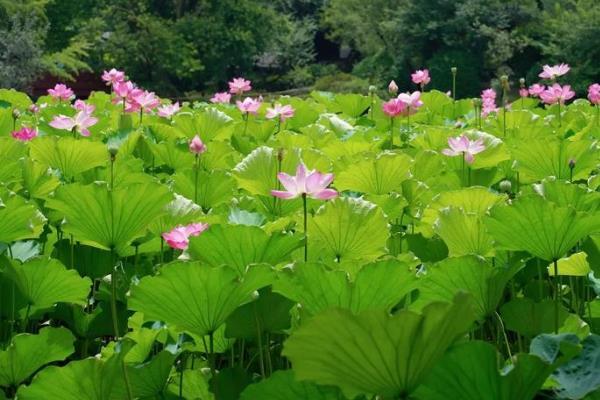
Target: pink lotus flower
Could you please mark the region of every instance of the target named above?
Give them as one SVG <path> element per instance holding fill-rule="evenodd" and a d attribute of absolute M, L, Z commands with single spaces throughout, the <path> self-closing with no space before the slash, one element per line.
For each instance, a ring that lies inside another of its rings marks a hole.
<path fill-rule="evenodd" d="M 256 114 L 261 105 L 262 104 L 261 99 L 255 99 L 247 97 L 242 101 L 236 101 L 236 104 L 239 110 L 244 113 L 255 114 Z"/>
<path fill-rule="evenodd" d="M 245 79 L 240 77 L 241 78 L 235 78 L 231 81 L 228 83 L 229 87 L 229 92 L 232 94 L 236 94 L 240 95 L 252 89 L 251 85 L 251 81 Z"/>
<path fill-rule="evenodd" d="M 412 93 L 402 93 L 398 95 L 398 99 L 406 105 L 404 112 L 403 110 L 403 115 L 413 114 L 417 112 L 418 108 L 419 108 L 424 104 L 420 99 L 421 93 L 418 91 Z"/>
<path fill-rule="evenodd" d="M 491 88 L 490 88 L 483 90 L 481 93 L 481 97 L 484 101 L 486 99 L 491 99 L 495 100 L 497 96 L 496 92 Z"/>
<path fill-rule="evenodd" d="M 134 85 L 131 81 L 118 81 L 120 82 L 116 82 L 113 86 L 113 91 L 119 98 L 123 99 L 128 97 L 130 93 L 134 90 L 135 86 Z"/>
<path fill-rule="evenodd" d="M 131 104 L 131 108 L 137 109 L 137 111 L 142 110 L 143 112 L 150 113 L 154 109 L 160 105 L 160 99 L 152 92 L 146 90 L 137 92 L 136 93 L 135 88 L 132 92 L 135 92 L 132 96 L 131 92 L 130 94 L 128 97 L 129 103 Z"/>
<path fill-rule="evenodd" d="M 75 110 L 82 111 L 88 114 L 92 114 L 95 110 L 95 106 L 90 104 L 85 103 L 83 100 L 76 100 L 74 104 L 73 103 L 73 107 Z"/>
<path fill-rule="evenodd" d="M 393 98 L 388 101 L 382 104 L 383 112 L 388 116 L 393 118 L 403 113 L 407 107 L 407 104 L 401 100 L 397 98 Z"/>
<path fill-rule="evenodd" d="M 22 127 L 20 130 L 11 132 L 12 137 L 20 141 L 29 141 L 36 137 L 37 137 L 37 131 L 35 128 L 29 127 Z"/>
<path fill-rule="evenodd" d="M 231 99 L 231 94 L 227 92 L 216 92 L 210 100 L 213 103 L 229 103 Z"/>
<path fill-rule="evenodd" d="M 306 196 L 314 199 L 327 200 L 337 197 L 338 194 L 336 190 L 327 188 L 333 180 L 334 176 L 332 173 L 322 174 L 314 170 L 309 171 L 302 162 L 297 167 L 296 176 L 291 176 L 285 173 L 278 173 L 277 176 L 286 191 L 276 190 L 272 190 L 271 194 L 276 197 L 284 199 L 293 199 L 302 196 Z"/>
<path fill-rule="evenodd" d="M 481 95 L 482 103 L 482 111 L 481 111 L 483 118 L 493 112 L 497 112 L 499 110 L 496 106 L 496 98 L 497 94 L 493 89 L 489 88 L 482 91 Z"/>
<path fill-rule="evenodd" d="M 448 138 L 448 144 L 449 148 L 443 149 L 442 152 L 445 155 L 453 157 L 454 156 L 463 156 L 465 161 L 470 164 L 474 162 L 474 155 L 479 153 L 485 150 L 485 146 L 482 139 L 472 141 L 464 134 L 455 138 L 452 137 Z"/>
<path fill-rule="evenodd" d="M 98 122 L 98 119 L 92 116 L 84 111 L 79 111 L 74 117 L 70 117 L 60 114 L 62 115 L 55 116 L 53 120 L 48 124 L 56 129 L 60 129 L 72 131 L 74 130 L 78 132 L 83 136 L 88 136 L 91 134 L 87 128 L 94 125 Z"/>
<path fill-rule="evenodd" d="M 542 85 L 535 83 L 537 84 L 534 84 L 529 87 L 529 94 L 534 97 L 539 97 L 542 92 L 546 89 L 544 85 Z"/>
<path fill-rule="evenodd" d="M 117 83 L 123 82 L 125 79 L 125 73 L 122 71 L 117 70 L 113 68 L 109 71 L 103 71 L 102 77 L 101 77 L 103 81 L 105 81 L 107 86 L 113 86 Z"/>
<path fill-rule="evenodd" d="M 388 92 L 393 95 L 394 95 L 397 93 L 399 89 L 395 81 L 393 80 L 389 83 L 388 88 Z"/>
<path fill-rule="evenodd" d="M 178 102 L 171 104 L 165 104 L 157 108 L 158 116 L 166 118 L 170 118 L 180 110 L 180 106 Z"/>
<path fill-rule="evenodd" d="M 48 89 L 48 94 L 52 97 L 61 101 L 61 100 L 68 101 L 74 96 L 74 92 L 64 84 L 56 84 L 54 88 L 52 89 Z"/>
<path fill-rule="evenodd" d="M 568 64 L 563 63 L 556 65 L 552 66 L 546 65 L 543 66 L 543 71 L 539 75 L 540 78 L 554 80 L 558 77 L 562 76 L 569 72 L 570 68 Z"/>
<path fill-rule="evenodd" d="M 528 89 L 526 88 L 521 88 L 519 91 L 520 98 L 521 97 L 528 97 L 529 93 Z"/>
<path fill-rule="evenodd" d="M 193 223 L 186 226 L 178 226 L 168 232 L 162 234 L 162 237 L 170 247 L 175 249 L 184 250 L 189 246 L 189 236 L 199 236 L 203 232 L 208 229 L 209 225 L 205 223 Z"/>
<path fill-rule="evenodd" d="M 290 105 L 285 105 L 277 104 L 272 108 L 268 108 L 266 112 L 266 118 L 270 119 L 279 118 L 281 122 L 285 121 L 285 120 L 294 116 L 295 112 L 294 108 Z"/>
<path fill-rule="evenodd" d="M 412 82 L 416 84 L 421 85 L 422 88 L 426 85 L 431 81 L 431 79 L 429 75 L 429 71 L 426 69 L 422 70 L 418 70 L 412 74 L 411 73 Z"/>
<path fill-rule="evenodd" d="M 568 100 L 575 96 L 575 92 L 571 90 L 571 85 L 566 85 L 562 86 L 556 83 L 549 87 L 540 94 L 540 97 L 543 102 L 547 104 L 553 104 L 557 103 L 564 104 Z"/>
<path fill-rule="evenodd" d="M 195 137 L 190 141 L 189 148 L 190 152 L 191 152 L 197 155 L 204 153 L 207 149 L 206 145 L 204 144 L 199 136 L 200 135 L 195 135 Z"/>
<path fill-rule="evenodd" d="M 594 83 L 588 87 L 588 97 L 589 101 L 593 104 L 598 105 L 600 104 L 600 84 L 596 83 Z"/>

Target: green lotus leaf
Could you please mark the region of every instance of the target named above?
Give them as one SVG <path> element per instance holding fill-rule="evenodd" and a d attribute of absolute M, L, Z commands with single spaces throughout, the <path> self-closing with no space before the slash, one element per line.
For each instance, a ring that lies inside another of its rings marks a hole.
<path fill-rule="evenodd" d="M 506 328 L 528 337 L 532 337 L 541 333 L 545 333 L 552 332 L 555 327 L 555 304 L 553 300 L 549 299 L 542 300 L 541 302 L 535 302 L 531 299 L 527 298 L 515 298 L 502 306 L 500 312 L 505 324 Z M 558 324 L 560 327 L 569 315 L 566 309 L 562 305 L 559 309 L 559 319 Z"/>
<path fill-rule="evenodd" d="M 242 393 L 240 399 L 243 400 L 309 400 L 344 400 L 345 398 L 336 388 L 319 386 L 311 382 L 295 380 L 293 371 L 288 370 L 286 371 L 278 371 L 265 380 L 248 386 Z"/>
<path fill-rule="evenodd" d="M 490 218 L 486 218 L 486 224 L 489 232 L 494 238 L 499 247 L 509 250 L 525 250 L 537 257 L 550 261 L 556 260 L 562 257 L 580 240 L 591 233 L 600 231 L 600 219 L 591 217 L 583 213 L 579 213 L 572 209 L 557 206 L 536 195 L 523 197 L 508 206 L 497 206 L 492 209 Z"/>
<path fill-rule="evenodd" d="M 174 191 L 196 202 L 204 210 L 209 210 L 231 200 L 236 188 L 236 183 L 229 173 L 223 170 L 199 171 L 196 176 L 194 169 L 188 169 L 177 172 L 174 176 Z M 196 192 L 195 179 L 197 179 L 197 199 L 195 199 Z"/>
<path fill-rule="evenodd" d="M 215 331 L 237 307 L 252 300 L 253 292 L 269 284 L 272 280 L 272 272 L 265 266 L 251 266 L 241 279 L 234 269 L 227 267 L 209 267 L 200 263 L 190 263 L 178 262 L 162 267 L 160 275 L 153 277 L 149 276 L 142 278 L 139 285 L 132 287 L 129 308 L 142 312 L 147 320 L 162 321 L 181 331 L 186 331 L 202 336 Z"/>
<path fill-rule="evenodd" d="M 478 255 L 484 257 L 493 256 L 493 239 L 487 232 L 482 217 L 473 213 L 466 213 L 462 210 L 452 207 L 440 210 L 437 221 L 434 226 L 434 230 L 445 242 L 449 250 L 449 257 L 458 257 L 466 255 Z"/>
<path fill-rule="evenodd" d="M 579 252 L 571 255 L 567 257 L 562 258 L 557 261 L 557 265 L 558 275 L 563 276 L 587 276 L 591 271 L 590 266 L 587 260 L 587 254 L 584 252 Z M 554 276 L 554 266 L 552 262 L 547 268 L 549 276 Z"/>
<path fill-rule="evenodd" d="M 57 190 L 54 198 L 50 199 L 46 203 L 48 207 L 61 213 L 66 220 L 63 226 L 63 230 L 74 235 L 77 240 L 85 244 L 107 250 L 114 248 L 118 249 L 126 246 L 138 237 L 143 236 L 149 224 L 156 218 L 163 214 L 165 206 L 171 199 L 171 195 L 165 186 L 153 184 L 140 184 L 118 189 L 111 191 L 103 184 L 82 185 L 78 184 L 65 185 Z"/>
<path fill-rule="evenodd" d="M 43 198 L 53 191 L 57 187 L 60 185 L 60 180 L 50 173 L 49 172 L 47 167 L 45 167 L 41 164 L 30 159 L 22 159 L 22 174 L 23 182 L 22 180 L 23 189 L 27 195 L 28 198 Z"/>
<path fill-rule="evenodd" d="M 225 130 L 232 122 L 233 118 L 213 107 L 208 107 L 200 113 L 190 114 L 192 113 L 180 113 L 174 117 L 175 127 L 182 131 L 188 138 L 192 138 L 197 134 L 201 135 L 202 141 L 209 142 L 211 141 Z"/>
<path fill-rule="evenodd" d="M 165 206 L 166 213 L 153 221 L 149 226 L 150 231 L 157 236 L 159 236 L 163 233 L 171 230 L 178 225 L 186 225 L 190 223 L 195 223 L 200 221 L 204 215 L 200 207 L 191 200 L 181 195 L 175 194 L 174 199 Z"/>
<path fill-rule="evenodd" d="M 22 264 L 15 262 L 8 264 L 4 272 L 7 278 L 12 280 L 27 303 L 28 314 L 32 315 L 37 311 L 51 307 L 60 302 L 82 305 L 87 304 L 87 297 L 91 287 L 91 279 L 80 277 L 76 270 L 67 270 L 60 261 L 53 259 L 37 258 Z"/>
<path fill-rule="evenodd" d="M 291 253 L 296 249 L 302 246 L 302 237 L 279 233 L 268 234 L 259 227 L 240 225 L 211 225 L 209 229 L 197 237 L 191 237 L 188 251 L 192 259 L 199 260 L 211 266 L 227 265 L 236 269 L 241 276 L 248 266 L 254 264 L 265 263 L 274 265 L 291 260 Z"/>
<path fill-rule="evenodd" d="M 27 147 L 22 142 L 15 140 L 11 137 L 0 137 L 0 182 L 2 182 L 6 185 L 12 182 L 20 180 L 21 174 L 21 166 L 19 159 L 26 156 Z M 10 117 L 10 125 L 12 128 L 12 117 Z M 9 128 L 7 132 L 11 129 Z"/>
<path fill-rule="evenodd" d="M 325 265 L 315 263 L 297 264 L 290 270 L 284 270 L 279 274 L 279 278 L 274 284 L 274 290 L 299 303 L 303 311 L 310 315 L 316 315 L 325 310 L 333 307 L 337 307 L 350 310 L 354 313 L 359 313 L 365 310 L 383 308 L 389 311 L 417 286 L 416 276 L 407 265 L 396 260 L 388 260 L 375 262 L 366 265 L 358 271 L 352 282 L 346 272 L 329 270 Z"/>
<path fill-rule="evenodd" d="M 33 203 L 27 201 L 21 197 L 9 192 L 0 190 L 0 242 L 10 243 L 14 241 L 39 237 L 42 232 L 46 219 Z"/>
<path fill-rule="evenodd" d="M 361 115 L 370 107 L 371 103 L 371 99 L 370 97 L 358 94 L 353 94 L 350 93 L 346 94 L 337 94 L 335 97 L 335 101 L 339 106 L 340 110 L 345 114 L 353 118 L 359 117 Z"/>
<path fill-rule="evenodd" d="M 176 141 L 172 140 L 173 141 L 158 143 L 159 144 L 151 143 L 149 144 L 152 151 L 155 156 L 155 166 L 165 165 L 177 171 L 181 169 L 190 168 L 194 165 L 195 162 L 193 154 L 189 151 L 187 143 L 178 144 Z"/>
<path fill-rule="evenodd" d="M 184 399 L 195 400 L 212 400 L 215 398 L 209 389 L 209 385 L 205 376 L 199 369 L 192 370 L 187 368 L 183 373 L 183 377 L 182 394 Z M 168 387 L 168 393 L 172 395 L 167 399 L 178 399 L 180 391 L 179 383 L 180 375 L 177 378 L 172 380 Z"/>
<path fill-rule="evenodd" d="M 20 92 L 14 89 L 8 89 L 2 88 L 0 91 L 0 101 L 9 103 L 12 107 L 17 108 L 25 109 L 32 104 L 32 102 L 28 95 L 25 93 Z"/>
<path fill-rule="evenodd" d="M 600 210 L 600 193 L 592 191 L 581 185 L 576 185 L 565 181 L 561 181 L 553 179 L 546 179 L 540 184 L 534 185 L 534 191 L 549 201 L 550 201 L 561 207 L 569 207 L 581 212 L 594 212 Z"/>
<path fill-rule="evenodd" d="M 73 178 L 83 172 L 93 168 L 106 165 L 109 160 L 109 156 L 107 146 L 100 142 L 86 141 L 84 146 L 80 140 L 74 138 L 66 137 L 59 138 L 55 137 L 42 137 L 37 139 L 31 143 L 30 152 L 31 158 L 47 166 L 60 170 L 64 178 Z"/>
<path fill-rule="evenodd" d="M 93 357 L 71 362 L 64 366 L 49 366 L 37 374 L 28 386 L 21 386 L 17 393 L 19 399 L 29 400 L 50 399 L 73 400 L 121 400 L 128 397 L 125 393 L 125 383 L 123 377 L 123 358 L 133 343 L 126 341 L 115 354 L 108 359 L 101 359 Z"/>
<path fill-rule="evenodd" d="M 293 369 L 298 380 L 311 380 L 318 384 L 338 386 L 347 397 L 352 398 L 361 394 L 369 396 L 376 395 L 392 398 L 406 397 L 414 391 L 452 343 L 471 326 L 473 319 L 469 295 L 459 294 L 452 303 L 431 303 L 419 314 L 404 309 L 392 315 L 381 309 L 377 311 L 372 310 L 356 315 L 347 310 L 332 309 L 322 312 L 294 331 L 284 345 L 283 354 L 292 361 Z"/>
<path fill-rule="evenodd" d="M 14 336 L 9 347 L 0 352 L 0 386 L 13 386 L 15 387 L 25 380 L 40 368 L 49 363 L 63 360 L 74 352 L 74 348 L 73 344 L 75 339 L 71 332 L 67 329 L 62 327 L 58 328 L 47 327 L 40 330 L 38 334 L 29 334 L 25 333 Z"/>
<path fill-rule="evenodd" d="M 595 168 L 597 163 L 597 144 L 584 140 L 574 142 L 555 139 L 543 138 L 545 139 L 528 140 L 517 145 L 511 150 L 513 156 L 517 161 L 517 167 L 520 172 L 521 183 L 528 183 L 538 181 L 548 177 L 553 177 L 563 180 L 571 179 L 571 172 L 574 180 L 585 179 L 589 176 L 591 170 Z M 572 171 L 568 165 L 571 160 L 576 162 Z"/>
<path fill-rule="evenodd" d="M 412 160 L 409 156 L 402 154 L 385 153 L 373 160 L 364 160 L 353 164 L 346 168 L 337 175 L 335 181 L 335 186 L 340 190 L 351 190 L 368 194 L 379 195 L 387 194 L 393 191 L 400 191 L 402 182 L 409 177 Z"/>
<path fill-rule="evenodd" d="M 456 258 L 449 258 L 427 268 L 427 273 L 419 281 L 419 295 L 416 301 L 410 306 L 420 308 L 433 301 L 450 301 L 460 291 L 466 292 L 472 295 L 478 319 L 482 319 L 495 311 L 504 294 L 504 290 L 508 282 L 520 270 L 520 264 L 510 268 L 498 267 L 493 267 L 483 259 L 472 256 Z"/>
<path fill-rule="evenodd" d="M 513 362 L 511 368 L 505 371 L 498 371 L 498 354 L 495 347 L 487 343 L 479 341 L 475 341 L 456 345 L 450 349 L 438 365 L 434 367 L 431 374 L 423 385 L 417 391 L 416 398 L 424 400 L 443 400 L 450 399 L 473 400 L 531 400 L 535 398 L 536 394 L 555 367 L 536 356 L 527 354 L 519 354 Z"/>
<path fill-rule="evenodd" d="M 335 199 L 324 204 L 308 222 L 308 236 L 309 256 L 311 260 L 319 259 L 329 262 L 336 260 L 358 260 L 371 261 L 384 254 L 388 233 L 387 222 L 381 210 L 373 204 L 364 200 L 345 197 Z"/>

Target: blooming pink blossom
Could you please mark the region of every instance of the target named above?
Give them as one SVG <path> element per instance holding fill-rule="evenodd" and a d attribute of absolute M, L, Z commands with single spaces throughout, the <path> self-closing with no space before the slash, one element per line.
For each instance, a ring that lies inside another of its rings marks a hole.
<path fill-rule="evenodd" d="M 231 94 L 227 92 L 216 92 L 210 100 L 213 103 L 229 103 L 231 99 Z"/>
<path fill-rule="evenodd" d="M 528 89 L 526 88 L 520 88 L 519 93 L 520 97 L 528 97 L 529 93 Z"/>
<path fill-rule="evenodd" d="M 388 101 L 382 104 L 383 112 L 390 117 L 395 117 L 403 113 L 407 107 L 407 104 L 401 100 L 397 98 L 393 98 Z"/>
<path fill-rule="evenodd" d="M 482 91 L 481 95 L 482 103 L 482 116 L 485 117 L 491 113 L 499 111 L 496 105 L 496 98 L 497 94 L 493 89 L 489 88 Z"/>
<path fill-rule="evenodd" d="M 406 104 L 406 108 L 402 111 L 403 115 L 413 114 L 417 112 L 418 108 L 419 108 L 424 104 L 420 99 L 421 93 L 418 91 L 412 93 L 402 93 L 398 95 L 398 100 Z"/>
<path fill-rule="evenodd" d="M 17 131 L 14 131 L 11 133 L 12 137 L 18 140 L 23 141 L 29 141 L 36 137 L 37 137 L 37 131 L 35 128 L 29 127 L 23 127 Z"/>
<path fill-rule="evenodd" d="M 83 111 L 88 114 L 92 114 L 95 110 L 95 106 L 91 104 L 88 104 L 83 101 L 78 99 L 74 102 L 73 107 L 74 109 L 79 111 Z"/>
<path fill-rule="evenodd" d="M 180 106 L 178 102 L 171 104 L 165 104 L 157 108 L 157 112 L 160 117 L 169 118 L 170 118 L 180 110 Z"/>
<path fill-rule="evenodd" d="M 393 80 L 389 83 L 388 88 L 388 92 L 391 94 L 395 95 L 398 91 L 399 89 L 395 81 Z"/>
<path fill-rule="evenodd" d="M 558 77 L 562 76 L 569 72 L 570 68 L 568 64 L 561 63 L 557 65 L 552 66 L 546 65 L 543 66 L 543 71 L 539 75 L 540 78 L 554 80 Z"/>
<path fill-rule="evenodd" d="M 277 104 L 272 108 L 268 108 L 266 112 L 266 118 L 270 119 L 279 118 L 281 122 L 282 122 L 289 118 L 293 117 L 295 112 L 294 108 L 290 105 L 285 105 Z"/>
<path fill-rule="evenodd" d="M 242 101 L 236 101 L 236 104 L 239 110 L 244 113 L 256 114 L 261 105 L 262 104 L 261 99 L 255 99 L 248 97 L 247 97 Z"/>
<path fill-rule="evenodd" d="M 451 156 L 463 156 L 465 161 L 471 164 L 474 160 L 474 155 L 479 153 L 485 150 L 485 146 L 482 139 L 478 139 L 472 142 L 465 134 L 455 138 L 451 137 L 448 138 L 448 144 L 449 148 L 443 149 L 442 152 L 444 155 Z"/>
<path fill-rule="evenodd" d="M 195 135 L 195 137 L 190 141 L 189 148 L 190 152 L 194 153 L 194 154 L 198 155 L 205 152 L 207 149 L 206 145 L 204 144 L 199 136 L 200 135 Z"/>
<path fill-rule="evenodd" d="M 102 78 L 103 81 L 105 81 L 107 86 L 113 86 L 117 83 L 123 82 L 125 79 L 125 73 L 122 71 L 117 70 L 113 68 L 109 71 L 103 71 Z"/>
<path fill-rule="evenodd" d="M 251 85 L 251 81 L 245 79 L 240 77 L 241 78 L 235 78 L 231 81 L 228 83 L 229 87 L 229 92 L 232 94 L 236 94 L 240 95 L 252 89 Z"/>
<path fill-rule="evenodd" d="M 575 96 L 575 92 L 571 90 L 571 85 L 566 85 L 562 86 L 556 83 L 549 87 L 540 94 L 540 97 L 543 102 L 547 104 L 553 104 L 557 103 L 564 104 L 568 100 Z"/>
<path fill-rule="evenodd" d="M 69 130 L 70 131 L 74 130 L 78 132 L 83 136 L 88 136 L 91 134 L 87 128 L 94 125 L 98 122 L 98 119 L 92 116 L 84 111 L 79 111 L 74 117 L 70 117 L 60 114 L 62 115 L 55 116 L 53 120 L 48 124 L 57 129 Z"/>
<path fill-rule="evenodd" d="M 276 197 L 284 199 L 293 199 L 305 195 L 310 198 L 324 200 L 335 198 L 338 194 L 336 190 L 328 188 L 329 184 L 333 181 L 334 175 L 330 173 L 322 174 L 315 170 L 307 170 L 306 166 L 301 162 L 297 167 L 296 176 L 291 176 L 285 173 L 278 173 L 277 176 L 286 191 L 276 190 L 272 190 L 271 194 Z"/>
<path fill-rule="evenodd" d="M 120 82 L 116 82 L 113 86 L 113 91 L 119 98 L 123 99 L 129 96 L 129 94 L 133 91 L 135 87 L 133 83 L 130 81 L 118 81 Z"/>
<path fill-rule="evenodd" d="M 59 100 L 69 101 L 74 95 L 74 92 L 64 84 L 56 84 L 54 88 L 50 89 L 48 89 L 48 94 L 52 97 Z"/>
<path fill-rule="evenodd" d="M 588 97 L 589 101 L 593 104 L 598 105 L 600 104 L 600 84 L 596 83 L 594 83 L 588 87 Z"/>
<path fill-rule="evenodd" d="M 175 249 L 185 250 L 189 245 L 189 236 L 199 236 L 203 232 L 208 229 L 209 225 L 205 223 L 193 223 L 186 226 L 178 226 L 168 232 L 163 233 L 162 237 L 166 242 L 169 246 Z"/>
<path fill-rule="evenodd" d="M 544 85 L 541 85 L 536 83 L 536 84 L 531 85 L 529 88 L 529 94 L 533 97 L 539 97 L 542 92 L 546 89 Z"/>
<path fill-rule="evenodd" d="M 140 91 L 132 95 L 131 92 L 128 97 L 128 101 L 132 109 L 142 110 L 144 112 L 148 113 L 160 105 L 160 99 L 156 96 L 154 92 L 143 90 L 145 91 Z"/>
<path fill-rule="evenodd" d="M 418 70 L 414 72 L 411 76 L 413 83 L 421 85 L 421 87 L 423 87 L 428 84 L 431 80 L 430 76 L 429 75 L 429 71 L 426 69 L 422 70 Z"/>

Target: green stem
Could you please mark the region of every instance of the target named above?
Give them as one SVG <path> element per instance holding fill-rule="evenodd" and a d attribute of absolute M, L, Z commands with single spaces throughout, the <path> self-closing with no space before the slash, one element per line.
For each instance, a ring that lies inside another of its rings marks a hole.
<path fill-rule="evenodd" d="M 259 357 L 259 362 L 261 375 L 264 379 L 266 377 L 265 370 L 265 362 L 263 352 L 262 333 L 260 321 L 256 308 L 256 304 L 254 304 L 254 313 L 257 332 L 257 337 Z"/>
<path fill-rule="evenodd" d="M 185 354 L 182 354 L 181 357 L 181 363 L 180 367 L 181 367 L 180 373 L 179 386 L 179 397 L 180 399 L 184 399 L 183 394 L 184 371 L 185 369 Z"/>
<path fill-rule="evenodd" d="M 249 114 L 247 111 L 244 116 L 244 120 L 245 122 L 244 126 L 243 135 L 245 135 L 247 131 L 247 129 L 249 118 Z"/>
<path fill-rule="evenodd" d="M 308 258 L 308 244 L 307 223 L 307 198 L 306 193 L 303 193 L 302 196 L 303 202 L 304 234 L 304 261 L 307 262 Z"/>
<path fill-rule="evenodd" d="M 494 313 L 496 317 L 504 339 L 506 347 L 510 362 L 511 362 L 512 365 L 512 357 L 513 359 L 512 353 L 510 348 L 510 344 L 505 330 L 504 324 L 501 317 L 500 316 L 497 312 L 498 311 L 494 311 Z"/>
<path fill-rule="evenodd" d="M 141 108 L 140 111 L 139 118 L 140 116 L 139 120 L 139 124 L 141 125 L 143 120 L 143 108 Z"/>
<path fill-rule="evenodd" d="M 74 243 L 73 236 L 74 235 L 70 234 L 70 268 L 73 269 L 74 269 Z"/>
<path fill-rule="evenodd" d="M 553 261 L 554 272 L 555 284 L 555 294 L 554 292 L 555 298 L 555 322 L 554 326 L 555 330 L 555 334 L 557 334 L 559 330 L 559 311 L 561 299 L 560 296 L 560 285 L 558 271 L 558 266 L 557 261 L 555 258 Z"/>
<path fill-rule="evenodd" d="M 541 264 L 541 261 L 538 257 L 537 262 L 538 277 L 539 297 L 540 302 L 543 298 L 543 272 Z"/>
<path fill-rule="evenodd" d="M 195 156 L 195 170 L 194 189 L 194 203 L 198 204 L 197 203 L 198 201 L 198 180 L 199 160 L 199 156 L 197 153 Z"/>
<path fill-rule="evenodd" d="M 394 133 L 394 118 L 392 117 L 390 117 L 390 145 L 389 149 L 391 150 L 393 149 Z"/>
<path fill-rule="evenodd" d="M 557 104 L 558 108 L 558 115 L 559 127 L 563 126 L 562 125 L 561 108 L 561 104 L 559 100 Z"/>
<path fill-rule="evenodd" d="M 211 376 L 214 378 L 216 375 L 216 359 L 214 349 L 214 332 L 210 332 L 209 335 L 209 349 L 210 353 L 209 354 L 210 360 Z"/>
<path fill-rule="evenodd" d="M 118 317 L 117 312 L 117 281 L 115 265 L 114 248 L 111 247 L 110 253 L 111 267 L 111 305 L 112 321 L 115 340 L 118 340 L 120 336 L 119 333 Z"/>

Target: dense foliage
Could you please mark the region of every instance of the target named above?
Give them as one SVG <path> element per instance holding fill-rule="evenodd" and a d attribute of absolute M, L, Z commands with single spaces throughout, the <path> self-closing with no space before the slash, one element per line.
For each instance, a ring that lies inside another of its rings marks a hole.
<path fill-rule="evenodd" d="M 415 69 L 427 67 L 434 73 L 432 87 L 442 91 L 450 89 L 449 65 L 456 65 L 462 73 L 457 77 L 463 96 L 475 96 L 485 86 L 507 73 L 515 83 L 521 76 L 531 81 L 542 64 L 568 59 L 576 66 L 572 72 L 577 93 L 583 94 L 586 87 L 600 76 L 598 63 L 600 3 L 594 0 L 396 0 L 327 0 L 56 0 L 0 0 L 0 79 L 4 86 L 24 89 L 41 73 L 48 72 L 63 78 L 74 77 L 76 72 L 90 68 L 96 72 L 115 66 L 127 70 L 135 81 L 153 88 L 163 95 L 198 97 L 198 92 L 214 91 L 230 77 L 243 72 L 255 81 L 255 88 L 263 92 L 310 86 L 332 90 L 359 91 L 365 81 L 378 85 L 395 78 L 401 87 L 408 88 L 409 80 L 397 80 Z M 14 60 L 10 65 L 2 62 L 7 59 Z"/>
<path fill-rule="evenodd" d="M 242 98 L 253 83 L 237 77 L 209 103 L 171 104 L 133 85 L 120 70 L 107 71 L 103 76 L 112 93 L 95 92 L 85 101 L 75 100 L 71 89 L 59 84 L 33 103 L 27 95 L 13 90 L 0 89 L 0 398 L 27 400 L 218 399 L 401 399 L 528 400 L 536 398 L 596 399 L 600 394 L 600 280 L 600 196 L 599 191 L 600 85 L 590 86 L 588 97 L 575 100 L 568 85 L 561 86 L 569 66 L 546 66 L 540 75 L 549 86 L 524 88 L 516 100 L 487 89 L 480 99 L 455 99 L 437 90 L 398 94 L 394 83 L 390 84 L 391 98 L 315 91 L 307 98 L 281 97 L 269 105 L 258 98 Z M 411 78 L 425 90 L 431 79 L 427 71 L 417 71 Z"/>

